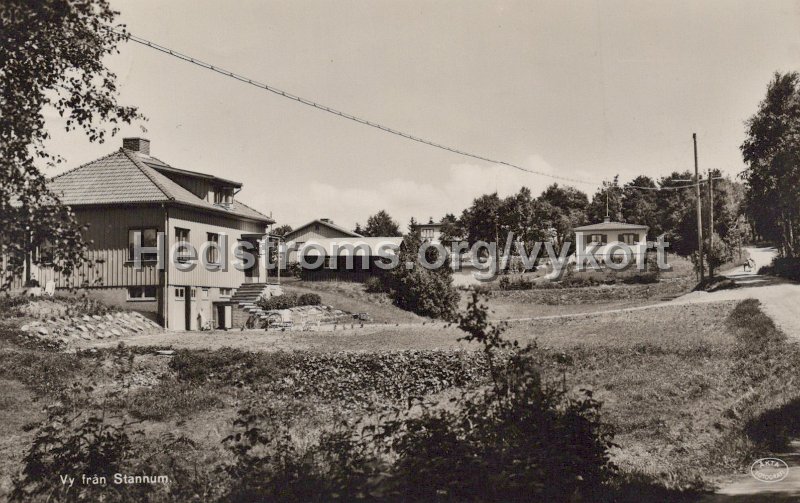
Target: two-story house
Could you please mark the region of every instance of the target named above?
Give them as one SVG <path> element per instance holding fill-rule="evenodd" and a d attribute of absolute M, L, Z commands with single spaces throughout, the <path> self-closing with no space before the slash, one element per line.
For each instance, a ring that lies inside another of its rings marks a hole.
<path fill-rule="evenodd" d="M 88 261 L 77 274 L 81 284 L 88 287 L 88 294 L 109 304 L 149 313 L 167 328 L 178 330 L 194 330 L 205 327 L 230 327 L 237 304 L 230 299 L 244 283 L 260 284 L 265 283 L 267 270 L 258 247 L 273 220 L 238 200 L 236 196 L 242 188 L 241 183 L 198 172 L 176 168 L 150 155 L 150 141 L 140 138 L 126 138 L 118 151 L 52 178 L 50 188 L 72 209 L 80 223 L 87 225 L 84 236 L 89 244 Z M 159 233 L 163 233 L 163 253 L 167 255 L 175 243 L 188 243 L 205 255 L 206 262 L 219 267 L 204 267 L 197 256 L 179 255 L 176 260 L 163 256 L 165 267 L 158 268 L 158 252 L 148 252 L 139 257 L 145 260 L 137 265 L 134 260 L 134 244 L 138 238 L 143 247 L 157 247 Z M 206 243 L 226 243 L 228 247 L 245 241 L 252 245 L 254 260 L 245 270 L 231 266 L 234 256 Z M 67 289 L 75 282 L 44 265 L 31 270 L 41 285 L 54 281 L 56 289 Z"/>

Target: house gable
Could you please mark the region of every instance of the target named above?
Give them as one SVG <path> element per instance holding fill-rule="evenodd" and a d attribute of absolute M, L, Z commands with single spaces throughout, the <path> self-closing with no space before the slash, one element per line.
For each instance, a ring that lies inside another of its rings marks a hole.
<path fill-rule="evenodd" d="M 296 241 L 299 242 L 305 242 L 310 239 L 331 238 L 341 238 L 352 237 L 357 238 L 362 236 L 354 232 L 348 230 L 323 219 L 316 219 L 288 233 L 284 237 L 286 242 Z"/>

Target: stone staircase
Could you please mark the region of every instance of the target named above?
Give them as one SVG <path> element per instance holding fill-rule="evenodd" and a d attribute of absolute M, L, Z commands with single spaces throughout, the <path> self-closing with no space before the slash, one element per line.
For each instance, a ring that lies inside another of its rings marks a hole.
<path fill-rule="evenodd" d="M 255 304 L 259 298 L 276 296 L 283 294 L 280 285 L 264 283 L 244 283 L 239 287 L 231 298 L 233 305 L 232 325 L 235 327 L 242 327 L 251 314 L 255 314 L 260 318 L 266 317 L 266 313 Z"/>

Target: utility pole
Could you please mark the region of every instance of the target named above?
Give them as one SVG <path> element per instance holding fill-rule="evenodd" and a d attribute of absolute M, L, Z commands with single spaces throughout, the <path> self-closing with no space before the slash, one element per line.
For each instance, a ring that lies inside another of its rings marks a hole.
<path fill-rule="evenodd" d="M 709 249 L 710 253 L 713 253 L 714 245 L 714 218 L 713 185 L 713 181 L 712 172 L 709 167 L 708 174 L 708 181 L 709 203 L 709 241 L 710 239 Z M 713 270 L 709 262 L 709 277 L 713 278 Z"/>
<path fill-rule="evenodd" d="M 700 181 L 698 167 L 697 142 L 696 133 L 693 133 L 695 179 L 697 203 L 696 209 L 697 215 L 698 253 L 699 251 L 699 269 L 701 283 L 705 278 L 703 252 L 703 238 L 702 221 L 701 198 Z"/>

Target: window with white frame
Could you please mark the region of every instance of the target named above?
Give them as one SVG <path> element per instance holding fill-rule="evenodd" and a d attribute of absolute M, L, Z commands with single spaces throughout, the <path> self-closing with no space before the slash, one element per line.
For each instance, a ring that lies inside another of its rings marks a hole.
<path fill-rule="evenodd" d="M 231 205 L 233 202 L 233 188 L 227 187 L 222 187 L 217 189 L 214 193 L 214 200 L 215 204 L 226 205 Z"/>
<path fill-rule="evenodd" d="M 177 261 L 184 263 L 191 259 L 191 254 L 188 247 L 190 240 L 190 233 L 189 229 L 175 227 L 175 240 L 178 245 L 177 252 Z"/>
<path fill-rule="evenodd" d="M 209 264 L 219 264 L 220 262 L 219 237 L 220 238 L 219 234 L 215 233 L 207 233 L 207 237 L 208 245 L 206 252 L 206 259 Z"/>
<path fill-rule="evenodd" d="M 589 237 L 589 243 L 594 244 L 600 244 L 604 243 L 604 235 L 602 234 L 590 234 Z"/>
<path fill-rule="evenodd" d="M 620 235 L 618 240 L 628 245 L 632 245 L 636 243 L 638 238 L 637 234 L 633 233 L 625 233 Z"/>
<path fill-rule="evenodd" d="M 144 248 L 153 248 L 157 247 L 157 228 L 129 228 L 128 233 L 129 260 L 135 260 L 135 246 L 137 234 L 139 235 L 140 246 Z M 155 261 L 158 257 L 158 253 L 141 253 L 141 261 Z"/>

